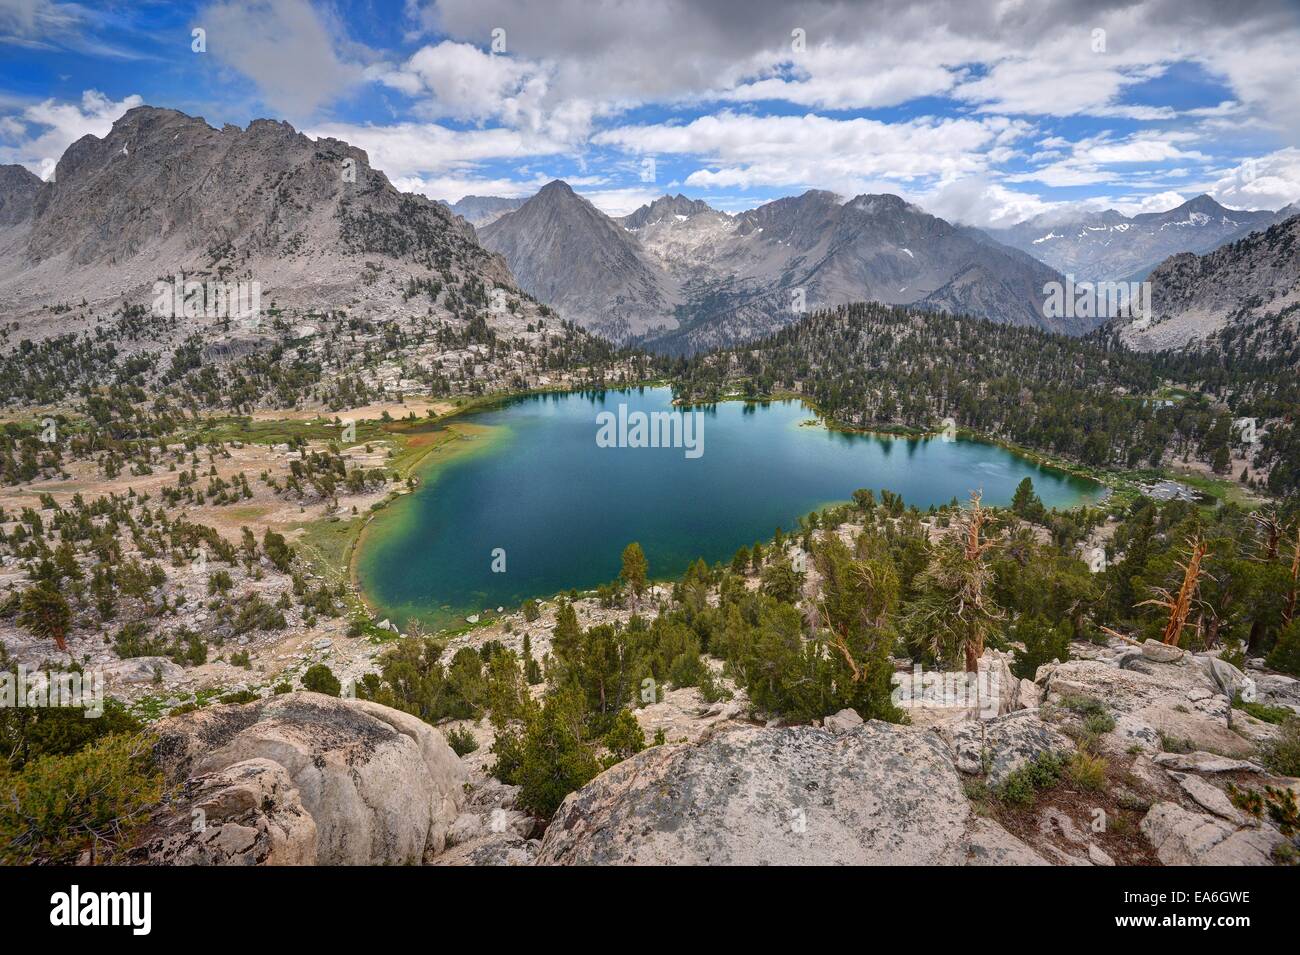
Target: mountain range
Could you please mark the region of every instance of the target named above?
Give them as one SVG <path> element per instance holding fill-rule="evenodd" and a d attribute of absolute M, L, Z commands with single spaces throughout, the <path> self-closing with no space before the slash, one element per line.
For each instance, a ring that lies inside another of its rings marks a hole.
<path fill-rule="evenodd" d="M 605 215 L 558 180 L 518 207 L 478 231 L 484 247 L 503 255 L 522 287 L 576 322 L 619 341 L 638 341 L 661 351 L 690 352 L 762 336 L 819 307 L 870 300 L 980 316 L 1076 334 L 1088 331 L 1095 323 L 1086 319 L 1058 319 L 1043 314 L 1041 286 L 1062 276 L 1029 255 L 999 243 L 979 230 L 950 224 L 893 195 L 863 195 L 847 200 L 817 189 L 732 215 L 681 195 L 664 197 L 617 220 Z"/>
<path fill-rule="evenodd" d="M 468 196 L 453 205 L 398 191 L 357 147 L 333 138 L 311 139 L 282 122 L 264 120 L 218 129 L 176 110 L 139 107 L 125 113 L 104 137 L 84 136 L 67 149 L 47 183 L 21 166 L 0 166 L 0 295 L 5 319 L 35 337 L 94 329 L 125 308 L 148 306 L 154 283 L 182 274 L 188 279 L 257 280 L 271 309 L 360 309 L 370 320 L 407 314 L 412 287 L 458 290 L 430 293 L 439 308 L 464 316 L 483 305 L 494 286 L 527 293 L 565 318 L 611 339 L 669 353 L 691 353 L 759 338 L 820 308 L 863 300 L 980 317 L 1071 334 L 1085 334 L 1105 319 L 1046 315 L 1044 286 L 1069 272 L 1078 278 L 1150 276 L 1155 290 L 1155 322 L 1122 332 L 1138 348 L 1166 347 L 1210 333 L 1251 302 L 1286 302 L 1294 290 L 1294 247 L 1275 229 L 1298 208 L 1238 213 L 1202 195 L 1169 211 L 1128 217 L 1112 210 L 1066 223 L 1038 219 L 993 232 L 950 223 L 892 194 L 843 197 L 817 189 L 730 214 L 683 195 L 663 196 L 625 216 L 611 218 L 559 180 L 527 199 Z M 158 329 L 157 344 L 176 343 L 194 328 L 182 320 Z"/>
<path fill-rule="evenodd" d="M 187 280 L 260 283 L 263 306 L 320 309 L 362 307 L 369 318 L 380 318 L 404 307 L 404 292 L 413 278 L 515 288 L 505 261 L 479 246 L 473 227 L 439 203 L 397 190 L 360 149 L 335 139 L 313 139 L 278 121 L 256 120 L 245 129 L 230 125 L 217 130 L 202 120 L 173 110 L 139 106 L 122 115 L 103 138 L 87 134 L 67 148 L 48 183 L 15 166 L 0 167 L 0 296 L 6 319 L 20 322 L 34 337 L 90 329 L 121 308 L 150 305 L 154 284 L 180 274 Z M 194 330 L 194 321 L 159 328 L 159 344 Z"/>
<path fill-rule="evenodd" d="M 1180 347 L 1197 340 L 1203 343 L 1226 332 L 1257 338 L 1258 326 L 1285 322 L 1292 338 L 1300 318 L 1300 213 L 1289 218 L 1203 255 L 1180 253 L 1169 257 L 1149 274 L 1152 290 L 1152 314 L 1149 319 L 1124 323 L 1119 331 L 1126 344 L 1141 351 Z M 1273 346 L 1259 346 L 1250 351 L 1256 355 L 1274 350 Z"/>
<path fill-rule="evenodd" d="M 1300 205 L 1295 204 L 1276 212 L 1264 210 L 1229 210 L 1204 193 L 1166 211 L 1126 216 L 1112 209 L 1085 215 L 1062 218 L 1060 213 L 1047 213 L 1005 229 L 989 229 L 989 234 L 1000 241 L 1025 252 L 1080 281 L 1142 281 L 1153 268 L 1169 256 L 1184 252 L 1202 253 L 1286 219 L 1300 211 Z"/>
<path fill-rule="evenodd" d="M 682 301 L 681 290 L 669 275 L 659 270 L 634 237 L 563 182 L 553 181 L 513 212 L 506 213 L 477 232 L 484 247 L 502 255 L 522 288 L 557 310 L 566 318 L 619 342 L 678 325 L 673 314 Z"/>
<path fill-rule="evenodd" d="M 454 214 L 463 218 L 476 228 L 489 225 L 501 216 L 518 208 L 525 202 L 526 198 L 484 197 L 468 195 L 453 204 L 444 202 Z"/>

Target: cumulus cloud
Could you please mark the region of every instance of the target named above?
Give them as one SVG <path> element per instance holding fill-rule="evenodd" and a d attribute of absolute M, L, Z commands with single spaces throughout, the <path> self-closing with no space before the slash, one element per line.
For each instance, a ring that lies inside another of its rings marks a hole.
<path fill-rule="evenodd" d="M 290 118 L 310 117 L 320 105 L 330 102 L 366 75 L 363 64 L 346 59 L 341 50 L 355 51 L 356 47 L 339 38 L 308 0 L 223 0 L 205 7 L 196 16 L 196 25 L 206 30 L 208 54 L 218 62 L 253 80 L 266 104 Z"/>
<path fill-rule="evenodd" d="M 1300 148 L 1289 147 L 1261 157 L 1249 159 L 1224 173 L 1207 191 L 1221 203 L 1232 208 L 1253 209 L 1276 209 L 1300 200 Z"/>
<path fill-rule="evenodd" d="M 758 116 L 724 111 L 682 124 L 622 126 L 597 133 L 592 139 L 595 144 L 617 147 L 637 154 L 688 154 L 701 156 L 706 167 L 688 175 L 686 184 L 704 188 L 770 186 L 797 186 L 826 188 L 850 194 L 881 177 L 901 181 L 935 178 L 949 180 L 983 171 L 989 161 L 982 151 L 1023 133 L 1027 128 L 1001 119 L 922 119 L 891 124 L 865 118 L 837 119 L 811 114 L 800 116 Z"/>
<path fill-rule="evenodd" d="M 1145 193 L 1167 197 L 1223 161 L 1215 147 L 1224 140 L 1235 155 L 1245 128 L 1294 137 L 1300 120 L 1300 87 L 1288 81 L 1300 20 L 1287 0 L 1245 0 L 1229 9 L 1214 0 L 1095 0 L 974 0 L 880 0 L 869 5 L 808 0 L 639 0 L 530 2 L 526 0 L 406 0 L 410 31 L 439 38 L 398 66 L 385 68 L 380 81 L 416 100 L 423 115 L 498 124 L 578 153 L 586 143 L 635 156 L 672 154 L 700 164 L 682 177 L 686 186 L 706 191 L 817 187 L 848 193 L 878 187 L 929 199 L 963 220 L 992 225 L 1060 207 L 1025 190 L 1029 184 L 1052 189 L 1109 187 L 1137 206 Z M 1155 103 L 1138 91 L 1176 69 L 1226 91 L 1215 106 Z M 1022 141 L 1037 121 L 1084 116 L 1123 125 L 1124 132 L 1061 133 L 1027 148 Z M 930 98 L 937 117 L 893 119 L 841 118 L 827 112 L 895 107 Z M 619 116 L 647 104 L 683 113 L 683 121 L 626 123 Z M 768 103 L 793 105 L 813 112 L 794 117 Z M 495 36 L 499 55 L 485 52 Z M 1011 175 L 1001 170 L 1020 158 Z"/>
<path fill-rule="evenodd" d="M 945 92 L 986 111 L 1043 115 L 1090 115 L 1147 120 L 1172 118 L 1173 107 L 1125 101 L 1128 91 L 1179 63 L 1196 63 L 1231 87 L 1244 107 L 1262 112 L 1282 127 L 1300 111 L 1300 88 L 1290 80 L 1300 21 L 1290 0 L 1251 0 L 1227 6 L 1214 0 L 1144 0 L 1125 4 L 1052 0 L 1030 3 L 995 0 L 879 0 L 869 5 L 808 0 L 731 0 L 702 4 L 684 0 L 641 0 L 593 5 L 582 0 L 557 0 L 543 5 L 522 0 L 441 0 L 415 7 L 426 23 L 469 43 L 486 44 L 494 28 L 504 29 L 511 53 L 561 63 L 552 87 L 560 95 L 588 95 L 597 87 L 613 98 L 641 101 L 696 97 L 704 90 L 732 100 L 778 99 L 819 108 L 872 107 Z M 796 50 L 791 33 L 802 30 L 803 50 Z"/>
<path fill-rule="evenodd" d="M 1031 161 L 1050 160 L 1028 171 L 1005 176 L 1007 182 L 1038 182 L 1049 186 L 1060 187 L 1137 181 L 1130 170 L 1142 165 L 1162 164 L 1172 161 L 1208 162 L 1212 157 L 1197 149 L 1189 148 L 1188 143 L 1196 138 L 1195 134 L 1176 130 L 1157 132 L 1142 132 L 1119 138 L 1108 132 L 1082 138 L 1072 143 L 1053 136 L 1038 143 L 1043 148 L 1031 157 Z M 1158 175 L 1165 177 L 1186 173 L 1175 169 L 1163 168 Z"/>
<path fill-rule="evenodd" d="M 45 180 L 53 174 L 57 161 L 70 144 L 88 134 L 102 137 L 109 132 L 114 121 L 126 111 L 143 103 L 141 96 L 131 95 L 115 102 L 97 90 L 86 90 L 80 103 L 65 102 L 49 99 L 27 107 L 15 116 L 6 116 L 0 126 L 0 163 L 25 165 Z"/>
<path fill-rule="evenodd" d="M 1013 190 L 983 177 L 971 177 L 946 184 L 930 192 L 908 197 L 931 213 L 953 222 L 981 227 L 1001 228 L 1010 226 L 1058 208 L 1061 204 L 1048 202 L 1032 194 Z"/>
<path fill-rule="evenodd" d="M 304 130 L 311 137 L 328 137 L 343 140 L 366 150 L 372 166 L 383 171 L 395 181 L 417 179 L 425 183 L 435 181 L 430 177 L 454 174 L 456 179 L 466 182 L 477 181 L 475 171 L 480 163 L 491 160 L 525 160 L 564 153 L 568 146 L 528 132 L 504 128 L 454 130 L 435 123 L 407 123 L 385 126 L 338 123 L 323 123 Z M 422 188 L 417 190 L 438 198 L 446 198 L 451 194 L 445 191 L 427 192 Z"/>

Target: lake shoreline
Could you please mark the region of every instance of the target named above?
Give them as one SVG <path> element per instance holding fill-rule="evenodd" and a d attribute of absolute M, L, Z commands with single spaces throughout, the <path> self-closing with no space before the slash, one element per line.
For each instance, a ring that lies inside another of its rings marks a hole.
<path fill-rule="evenodd" d="M 440 595 L 436 590 L 425 597 L 415 595 L 421 589 L 410 584 L 416 578 L 386 577 L 391 592 L 381 597 L 373 587 L 376 570 L 367 570 L 366 560 L 393 535 L 400 535 L 394 551 L 379 559 L 391 562 L 391 573 L 406 574 L 423 565 L 424 550 L 414 550 L 417 545 L 399 538 L 408 519 L 391 512 L 381 517 L 399 498 L 409 496 L 405 493 L 396 495 L 376 511 L 370 514 L 358 530 L 349 554 L 348 579 L 367 611 L 377 616 L 386 616 L 396 622 L 416 615 L 442 626 L 445 617 L 457 619 L 516 602 L 515 595 L 528 589 L 531 583 L 525 583 L 522 590 L 516 586 L 516 578 L 512 578 L 508 587 L 504 579 L 499 582 L 483 581 L 486 571 L 475 566 L 462 587 L 456 586 L 462 572 L 459 567 L 468 567 L 464 558 L 451 555 L 446 544 L 432 545 L 435 552 L 429 558 L 431 565 L 440 568 L 432 579 L 456 589 Z M 945 463 L 954 462 L 959 470 L 955 472 L 939 471 L 947 476 L 939 479 L 940 484 L 952 482 L 952 474 L 959 473 L 964 454 L 971 453 L 977 455 L 971 461 L 1002 461 L 1002 457 L 988 457 L 988 451 L 996 450 L 1020 462 L 1008 473 L 992 479 L 995 486 L 1025 472 L 1042 487 L 1038 473 L 1050 474 L 1052 481 L 1047 488 L 1055 487 L 1059 507 L 1096 506 L 1103 503 L 1110 493 L 1105 484 L 1090 477 L 1084 477 L 1005 447 L 998 443 L 970 437 L 963 432 L 961 442 L 985 448 L 984 452 L 941 452 L 936 448 L 929 451 L 932 459 Z M 468 413 L 499 411 L 530 399 L 542 400 L 546 408 L 551 404 L 543 400 L 548 396 L 562 396 L 561 400 L 589 398 L 593 407 L 617 406 L 621 396 L 641 395 L 648 407 L 673 405 L 669 386 L 665 384 L 641 382 L 632 385 L 595 389 L 589 388 L 532 390 L 520 393 L 505 393 L 472 400 L 431 422 L 421 423 L 419 431 L 435 428 L 474 426 L 466 417 Z M 841 487 L 833 497 L 820 497 L 806 508 L 807 501 L 794 504 L 799 513 L 776 517 L 770 527 L 742 529 L 736 541 L 757 533 L 756 539 L 765 539 L 778 524 L 792 523 L 808 511 L 849 501 L 847 488 L 851 486 L 845 479 L 845 467 L 873 468 L 883 460 L 874 457 L 852 458 L 848 464 L 842 450 L 831 452 L 832 456 L 823 460 L 833 466 L 830 472 L 822 471 L 809 472 L 810 487 L 804 488 L 800 472 L 803 452 L 796 445 L 794 457 L 787 456 L 781 475 L 782 487 L 795 489 L 790 492 L 797 499 L 803 492 L 825 487 L 827 482 L 833 482 Z M 926 444 L 938 435 L 885 433 L 839 427 L 818 414 L 815 420 L 799 422 L 795 407 L 779 413 L 772 423 L 784 422 L 783 427 L 799 426 L 829 433 L 837 432 L 878 437 L 883 444 L 871 444 L 873 455 L 884 453 L 888 462 L 888 448 L 901 440 L 903 444 L 912 446 L 914 454 L 916 442 Z M 597 578 L 585 569 L 572 576 L 564 576 L 570 569 L 561 562 L 535 582 L 541 586 L 532 595 L 541 600 L 572 589 L 589 590 Z M 421 478 L 419 488 L 436 481 L 443 465 L 460 460 L 461 454 L 445 441 L 419 457 L 407 468 L 407 474 Z M 713 531 L 700 530 L 699 537 L 701 552 L 706 559 L 713 560 L 718 550 L 718 534 L 724 528 L 746 522 L 745 514 L 734 512 L 713 525 Z M 461 504 L 444 504 L 437 520 L 440 528 L 456 527 L 455 538 L 468 540 L 480 533 L 478 527 L 466 528 L 464 519 L 454 512 Z M 571 453 L 583 441 L 573 432 L 573 425 L 588 414 L 585 401 L 580 410 L 575 407 L 559 411 L 555 421 L 564 427 Z M 894 464 L 874 473 L 878 479 L 867 482 L 891 490 L 906 482 L 901 475 L 910 465 L 895 456 Z M 941 496 L 935 495 L 934 480 L 922 478 L 922 486 L 912 488 L 916 501 L 926 501 L 926 506 L 948 504 L 948 491 L 940 488 Z M 799 402 L 798 409 L 809 409 L 816 415 L 817 408 L 802 396 L 791 394 L 773 398 L 749 399 L 738 396 L 727 400 L 738 400 L 757 405 L 772 405 Z M 671 571 L 680 561 L 681 552 L 695 545 L 690 542 L 683 543 L 684 534 L 681 530 L 668 531 L 660 546 L 667 546 L 670 538 L 674 546 L 669 546 L 668 553 L 672 555 L 667 569 Z M 738 419 L 733 415 L 725 415 L 730 451 L 725 453 L 733 456 L 764 444 L 752 445 L 753 434 L 738 442 L 731 430 Z M 512 456 L 504 481 L 517 481 L 520 468 L 516 452 L 508 451 Z M 774 493 L 772 488 L 761 497 L 771 510 L 772 502 L 783 502 L 785 492 Z M 638 529 L 634 524 L 625 529 L 629 539 L 637 539 L 646 533 L 643 518 Z M 719 486 L 726 489 L 729 476 L 734 474 L 725 463 L 719 463 L 723 480 Z M 990 488 L 990 494 L 1009 499 L 1011 486 Z M 463 482 L 467 479 L 460 477 L 448 494 L 465 493 Z M 538 453 L 538 446 L 535 442 L 521 445 L 520 452 Z M 490 523 L 481 525 L 483 534 L 502 534 L 500 527 L 490 531 Z M 482 513 L 483 501 L 467 498 L 478 514 Z M 565 525 L 563 516 L 554 517 L 563 538 Z M 536 551 L 528 553 L 529 566 L 537 568 Z M 494 420 L 492 424 L 481 426 L 491 430 L 504 425 Z M 829 447 L 823 442 L 817 442 L 804 449 Z M 695 406 L 718 405 L 723 402 L 695 402 Z M 480 482 L 485 472 L 481 465 L 475 467 Z M 592 494 L 590 486 L 584 491 L 575 489 L 575 495 Z M 458 593 L 469 598 L 462 602 L 456 599 Z M 552 411 L 539 412 L 550 419 Z M 720 462 L 732 461 L 732 457 L 723 457 Z M 600 557 L 601 566 L 609 561 L 604 557 Z M 523 413 L 529 417 L 538 412 L 527 411 Z M 701 489 L 697 484 L 695 491 L 698 499 Z M 511 546 L 510 555 L 513 562 L 515 551 Z M 964 492 L 957 491 L 953 495 L 960 498 Z M 828 452 L 818 450 L 814 454 L 821 455 Z M 771 520 L 770 515 L 759 520 Z"/>

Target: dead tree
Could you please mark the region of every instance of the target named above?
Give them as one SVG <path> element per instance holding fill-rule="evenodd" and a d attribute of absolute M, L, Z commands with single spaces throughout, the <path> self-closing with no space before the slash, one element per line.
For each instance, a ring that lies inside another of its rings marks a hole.
<path fill-rule="evenodd" d="M 1192 607 L 1196 600 L 1201 578 L 1205 574 L 1201 564 L 1209 557 L 1205 542 L 1196 537 L 1188 540 L 1190 551 L 1188 562 L 1177 564 L 1183 571 L 1183 582 L 1176 596 L 1166 589 L 1158 587 L 1152 588 L 1157 597 L 1138 603 L 1138 607 L 1148 605 L 1164 607 L 1168 610 L 1169 616 L 1162 639 L 1163 644 L 1174 646 L 1178 645 Z"/>

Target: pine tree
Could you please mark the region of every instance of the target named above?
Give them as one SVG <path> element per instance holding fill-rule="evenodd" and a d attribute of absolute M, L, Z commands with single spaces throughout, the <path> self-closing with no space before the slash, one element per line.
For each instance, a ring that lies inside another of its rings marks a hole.
<path fill-rule="evenodd" d="M 48 581 L 41 581 L 23 593 L 20 605 L 19 624 L 29 630 L 36 636 L 53 640 L 61 652 L 67 652 L 66 637 L 72 618 L 71 610 L 66 600 L 54 584 Z"/>
<path fill-rule="evenodd" d="M 622 568 L 620 574 L 620 579 L 631 591 L 636 598 L 640 597 L 645 590 L 647 584 L 648 566 L 644 553 L 639 543 L 633 541 L 622 551 Z"/>

